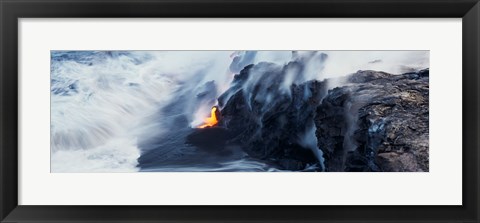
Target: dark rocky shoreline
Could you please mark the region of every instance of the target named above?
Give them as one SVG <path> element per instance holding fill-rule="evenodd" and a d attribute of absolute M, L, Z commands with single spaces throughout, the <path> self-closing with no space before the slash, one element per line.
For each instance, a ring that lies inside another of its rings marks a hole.
<path fill-rule="evenodd" d="M 397 75 L 393 75 L 381 72 L 367 71 L 360 71 L 348 77 L 348 85 L 331 89 L 317 109 L 315 121 L 317 128 L 318 147 L 324 152 L 326 171 L 416 171 L 429 171 L 429 165 L 429 81 L 429 69 L 422 71 Z"/>
<path fill-rule="evenodd" d="M 302 73 L 305 69 L 303 61 L 294 61 L 284 66 L 267 63 L 246 66 L 234 79 L 231 88 L 218 98 L 221 116 L 219 127 L 227 129 L 232 136 L 227 143 L 240 145 L 249 156 L 278 165 L 281 169 L 298 171 L 306 169 L 335 172 L 352 171 L 429 171 L 429 69 L 396 75 L 375 71 L 360 71 L 339 79 L 327 79 L 323 81 L 310 81 L 302 80 Z M 329 91 L 331 83 L 343 83 Z M 292 73 L 297 75 L 292 78 L 300 82 L 287 80 Z M 286 88 L 285 83 L 290 83 Z"/>

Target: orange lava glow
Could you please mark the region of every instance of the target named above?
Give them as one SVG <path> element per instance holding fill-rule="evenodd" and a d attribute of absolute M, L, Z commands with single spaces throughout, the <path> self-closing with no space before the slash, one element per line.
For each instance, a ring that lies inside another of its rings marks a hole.
<path fill-rule="evenodd" d="M 198 128 L 202 128 L 211 127 L 217 124 L 218 122 L 218 120 L 216 114 L 217 107 L 212 107 L 211 113 L 211 117 L 205 118 L 204 123 L 204 124 L 198 127 Z"/>

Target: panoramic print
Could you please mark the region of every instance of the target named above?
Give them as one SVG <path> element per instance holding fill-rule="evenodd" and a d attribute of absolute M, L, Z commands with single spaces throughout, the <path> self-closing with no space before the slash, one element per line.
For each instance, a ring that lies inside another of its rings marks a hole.
<path fill-rule="evenodd" d="M 51 51 L 51 173 L 132 172 L 429 172 L 429 51 L 189 51 L 59 51 Z"/>

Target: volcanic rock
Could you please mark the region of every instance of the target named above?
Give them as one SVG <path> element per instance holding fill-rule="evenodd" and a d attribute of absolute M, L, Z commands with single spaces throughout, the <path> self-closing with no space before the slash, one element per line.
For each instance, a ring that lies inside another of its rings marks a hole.
<path fill-rule="evenodd" d="M 222 117 L 217 126 L 227 129 L 231 137 L 227 143 L 239 145 L 251 157 L 275 164 L 282 169 L 297 170 L 313 169 L 317 171 L 429 171 L 428 141 L 429 137 L 429 69 L 397 75 L 375 71 L 359 71 L 346 77 L 320 81 L 308 79 L 312 76 L 312 70 L 321 69 L 322 63 L 327 57 L 323 54 L 299 55 L 294 54 L 294 60 L 284 66 L 264 62 L 247 66 L 235 76 L 230 88 L 217 99 Z M 305 61 L 315 61 L 316 66 L 307 66 Z M 334 83 L 340 86 L 329 90 Z"/>
<path fill-rule="evenodd" d="M 255 158 L 274 162 L 282 168 L 290 170 L 300 170 L 319 163 L 314 151 L 318 149 L 315 141 L 310 149 L 307 142 L 303 142 L 310 127 L 314 129 L 313 118 L 321 98 L 326 92 L 323 82 L 311 81 L 299 84 L 292 82 L 285 86 L 286 78 L 290 75 L 301 75 L 302 64 L 297 62 L 290 62 L 287 66 L 281 66 L 270 63 L 262 63 L 248 66 L 235 76 L 232 87 L 219 98 L 219 105 L 224 108 L 221 110 L 222 118 L 220 125 L 229 129 L 235 136 L 231 141 L 240 143 L 249 155 Z M 312 138 L 315 138 L 313 130 Z M 291 80 L 299 79 L 295 77 Z"/>
<path fill-rule="evenodd" d="M 326 171 L 429 171 L 429 157 L 428 153 L 429 143 L 429 69 L 418 72 L 407 73 L 400 75 L 393 75 L 382 72 L 368 71 L 360 71 L 348 77 L 348 85 L 331 89 L 317 109 L 315 120 L 317 131 L 318 145 L 324 154 Z"/>

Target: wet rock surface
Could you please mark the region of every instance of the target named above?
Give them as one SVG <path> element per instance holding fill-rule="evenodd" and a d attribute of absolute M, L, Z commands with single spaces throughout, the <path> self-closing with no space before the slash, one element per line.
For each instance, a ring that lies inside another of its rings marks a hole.
<path fill-rule="evenodd" d="M 429 71 L 429 69 L 400 75 L 393 75 L 381 72 L 367 71 L 360 71 L 347 78 L 348 85 L 331 89 L 317 109 L 315 120 L 319 148 L 324 152 L 326 171 L 429 171 L 429 164 Z"/>
<path fill-rule="evenodd" d="M 341 86 L 328 90 L 330 81 L 338 83 L 340 80 L 309 81 L 304 79 L 303 72 L 306 68 L 301 61 L 293 61 L 284 66 L 268 63 L 262 63 L 247 66 L 236 75 L 229 90 L 220 96 L 218 100 L 222 117 L 218 125 L 228 130 L 231 137 L 227 143 L 237 143 L 251 157 L 273 163 L 286 170 L 343 171 L 429 171 L 428 143 L 429 135 L 428 125 L 429 121 L 429 69 L 397 75 L 373 71 L 361 71 L 343 78 Z M 316 58 L 322 60 L 324 54 Z"/>
<path fill-rule="evenodd" d="M 302 83 L 293 83 L 286 86 L 285 80 L 291 72 L 298 75 L 303 68 L 301 63 L 292 62 L 285 66 L 281 66 L 269 63 L 264 63 L 248 66 L 235 76 L 232 87 L 219 98 L 219 105 L 224 108 L 220 111 L 223 117 L 219 124 L 230 130 L 234 136 L 230 142 L 240 143 L 247 154 L 253 157 L 275 163 L 280 169 L 295 170 L 303 170 L 309 166 L 316 165 L 320 168 L 317 154 L 316 140 L 308 143 L 308 131 L 314 128 L 313 118 L 321 98 L 326 92 L 323 82 L 313 81 Z M 315 138 L 313 130 L 310 138 Z"/>

